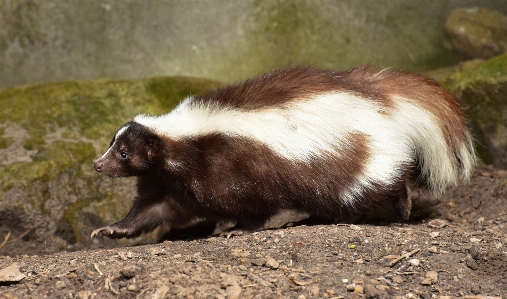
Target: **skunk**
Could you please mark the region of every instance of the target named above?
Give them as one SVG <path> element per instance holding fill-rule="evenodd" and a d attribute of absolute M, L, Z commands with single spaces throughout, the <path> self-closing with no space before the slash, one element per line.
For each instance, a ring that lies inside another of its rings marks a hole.
<path fill-rule="evenodd" d="M 127 217 L 114 224 L 96 229 L 92 234 L 116 238 L 131 238 L 153 230 L 161 224 L 174 228 L 185 228 L 201 222 L 215 223 L 218 228 L 228 224 L 233 225 L 232 231 L 250 231 L 274 227 L 311 217 L 332 223 L 385 205 L 392 205 L 401 219 L 409 219 L 411 205 L 410 186 L 416 185 L 436 194 L 469 179 L 476 160 L 472 140 L 463 111 L 455 97 L 430 79 L 420 75 L 400 71 L 378 70 L 365 66 L 342 72 L 323 70 L 308 67 L 295 67 L 273 71 L 240 84 L 230 85 L 204 96 L 189 96 L 169 113 L 161 116 L 138 115 L 117 131 L 106 153 L 93 163 L 96 170 L 110 177 L 137 176 L 137 196 Z"/>

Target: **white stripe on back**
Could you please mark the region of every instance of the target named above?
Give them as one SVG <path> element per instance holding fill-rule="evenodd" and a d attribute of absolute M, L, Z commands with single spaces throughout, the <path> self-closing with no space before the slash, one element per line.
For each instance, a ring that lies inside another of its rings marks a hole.
<path fill-rule="evenodd" d="M 366 168 L 362 176 L 358 178 L 356 186 L 341 195 L 350 203 L 367 187 L 372 183 L 391 184 L 401 173 L 400 165 L 412 162 L 414 150 L 419 149 L 423 154 L 424 162 L 431 164 L 432 171 L 437 171 L 436 177 L 444 178 L 444 185 L 456 180 L 456 168 L 449 154 L 441 151 L 448 147 L 436 118 L 427 111 L 400 97 L 393 99 L 395 107 L 383 112 L 381 104 L 346 92 L 336 92 L 318 95 L 310 99 L 288 102 L 284 105 L 254 110 L 243 110 L 228 108 L 219 108 L 210 104 L 192 104 L 193 98 L 187 98 L 181 104 L 168 114 L 157 116 L 139 115 L 133 120 L 152 129 L 157 133 L 176 139 L 192 136 L 199 136 L 216 132 L 233 136 L 242 136 L 265 144 L 279 155 L 289 160 L 306 162 L 315 157 L 324 157 L 329 155 L 340 156 L 340 149 L 347 147 L 347 138 L 352 133 L 359 133 L 365 135 L 369 143 L 370 157 L 366 164 Z"/>

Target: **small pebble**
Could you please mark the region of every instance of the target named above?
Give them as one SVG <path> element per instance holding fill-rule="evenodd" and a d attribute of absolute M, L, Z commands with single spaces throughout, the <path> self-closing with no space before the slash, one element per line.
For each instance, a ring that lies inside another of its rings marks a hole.
<path fill-rule="evenodd" d="M 151 298 L 156 299 L 160 299 L 165 298 L 165 296 L 169 291 L 169 287 L 167 285 L 163 285 L 159 287 L 151 297 Z"/>
<path fill-rule="evenodd" d="M 227 298 L 232 299 L 239 299 L 241 296 L 242 289 L 239 285 L 236 280 L 232 280 L 232 285 L 228 286 L 226 289 Z"/>
<path fill-rule="evenodd" d="M 362 294 L 364 292 L 364 288 L 360 285 L 356 285 L 354 289 L 354 293 L 357 293 Z"/>
<path fill-rule="evenodd" d="M 311 297 L 319 297 L 320 289 L 319 285 L 317 284 L 315 284 L 310 287 L 310 291 Z"/>
<path fill-rule="evenodd" d="M 240 265 L 238 268 L 242 271 L 247 271 L 247 267 L 243 265 Z"/>
<path fill-rule="evenodd" d="M 475 285 L 471 287 L 471 291 L 473 294 L 477 294 L 476 295 L 481 293 L 481 287 L 477 285 Z"/>
<path fill-rule="evenodd" d="M 430 221 L 429 220 L 428 225 L 429 227 L 436 228 L 440 229 L 448 225 L 448 221 L 441 219 L 434 219 Z"/>
<path fill-rule="evenodd" d="M 420 283 L 423 285 L 431 285 L 436 283 L 438 279 L 438 273 L 435 271 L 427 271 L 425 279 Z"/>
<path fill-rule="evenodd" d="M 272 258 L 268 258 L 265 263 L 265 266 L 274 270 L 279 268 L 279 263 L 275 260 Z"/>
<path fill-rule="evenodd" d="M 408 260 L 409 263 L 414 266 L 419 266 L 420 262 L 420 260 L 418 259 L 412 259 Z"/>
<path fill-rule="evenodd" d="M 373 299 L 380 298 L 380 294 L 379 290 L 375 288 L 372 284 L 366 284 L 364 287 L 364 294 L 366 299 Z"/>
<path fill-rule="evenodd" d="M 93 294 L 90 291 L 86 290 L 82 290 L 77 293 L 77 298 L 80 299 L 87 299 Z"/>
<path fill-rule="evenodd" d="M 130 278 L 134 277 L 135 275 L 141 271 L 141 268 L 137 266 L 133 265 L 131 265 L 124 267 L 121 271 L 121 272 L 125 277 Z"/>
<path fill-rule="evenodd" d="M 356 286 L 356 285 L 352 283 L 353 284 L 348 284 L 346 287 L 347 291 L 353 292 L 355 290 Z"/>
<path fill-rule="evenodd" d="M 397 284 L 401 284 L 405 282 L 404 281 L 403 277 L 399 276 L 400 275 L 396 275 L 392 277 L 392 281 Z"/>
<path fill-rule="evenodd" d="M 150 254 L 153 255 L 157 255 L 155 256 L 161 255 L 165 255 L 164 249 L 157 247 L 153 248 L 150 249 Z"/>
<path fill-rule="evenodd" d="M 56 289 L 59 289 L 60 290 L 65 288 L 66 287 L 66 283 L 63 281 L 57 281 L 55 284 Z"/>
<path fill-rule="evenodd" d="M 455 215 L 450 213 L 447 213 L 446 218 L 447 220 L 451 222 L 455 222 L 459 220 L 458 216 Z"/>
<path fill-rule="evenodd" d="M 496 179 L 497 178 L 499 179 L 505 176 L 507 176 L 507 171 L 505 170 L 499 170 L 495 172 Z"/>
<path fill-rule="evenodd" d="M 137 285 L 133 284 L 129 285 L 127 287 L 128 292 L 129 291 L 136 291 L 138 290 Z"/>
<path fill-rule="evenodd" d="M 438 251 L 437 247 L 435 246 L 431 246 L 433 247 L 428 248 L 428 251 L 432 253 L 437 253 Z"/>
<path fill-rule="evenodd" d="M 0 270 L 0 282 L 5 283 L 14 282 L 18 282 L 24 278 L 26 278 L 24 274 L 20 272 L 20 269 L 18 265 L 14 263 L 7 267 Z"/>
<path fill-rule="evenodd" d="M 431 279 L 432 281 L 436 282 L 438 278 L 438 273 L 435 271 L 429 271 L 426 273 L 426 277 Z"/>
<path fill-rule="evenodd" d="M 435 238 L 440 236 L 440 232 L 431 232 L 430 235 L 431 238 Z"/>
<path fill-rule="evenodd" d="M 426 278 L 422 280 L 421 283 L 423 285 L 431 285 L 431 280 L 427 278 Z"/>
<path fill-rule="evenodd" d="M 466 265 L 471 269 L 473 270 L 477 270 L 479 266 L 478 265 L 477 263 L 472 257 L 468 256 L 465 261 Z"/>
<path fill-rule="evenodd" d="M 257 266 L 262 266 L 266 264 L 266 259 L 260 258 L 256 259 L 251 259 L 251 264 Z"/>

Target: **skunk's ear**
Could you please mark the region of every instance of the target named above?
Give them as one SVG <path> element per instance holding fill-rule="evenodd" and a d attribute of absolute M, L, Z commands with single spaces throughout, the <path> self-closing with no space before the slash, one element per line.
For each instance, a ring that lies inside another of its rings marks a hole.
<path fill-rule="evenodd" d="M 146 151 L 148 155 L 148 158 L 151 159 L 157 155 L 159 153 L 161 142 L 160 138 L 157 136 L 153 136 L 149 138 L 146 144 Z"/>

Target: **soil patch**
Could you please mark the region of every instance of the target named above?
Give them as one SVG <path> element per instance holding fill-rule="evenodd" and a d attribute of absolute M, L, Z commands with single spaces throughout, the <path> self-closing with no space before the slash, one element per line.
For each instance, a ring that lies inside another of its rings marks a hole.
<path fill-rule="evenodd" d="M 12 266 L 26 276 L 18 282 L 3 282 L 0 286 L 0 298 L 329 298 L 447 298 L 451 297 L 482 298 L 492 297 L 507 298 L 507 172 L 480 166 L 476 171 L 469 185 L 460 187 L 437 198 L 415 192 L 415 200 L 411 221 L 407 223 L 372 222 L 366 223 L 301 226 L 257 232 L 232 238 L 212 237 L 189 240 L 166 241 L 161 243 L 127 247 L 105 248 L 119 245 L 103 238 L 91 249 L 69 244 L 57 238 L 48 240 L 42 245 L 22 238 L 1 247 L 0 270 Z M 13 252 L 24 252 L 14 256 L 7 256 Z"/>

